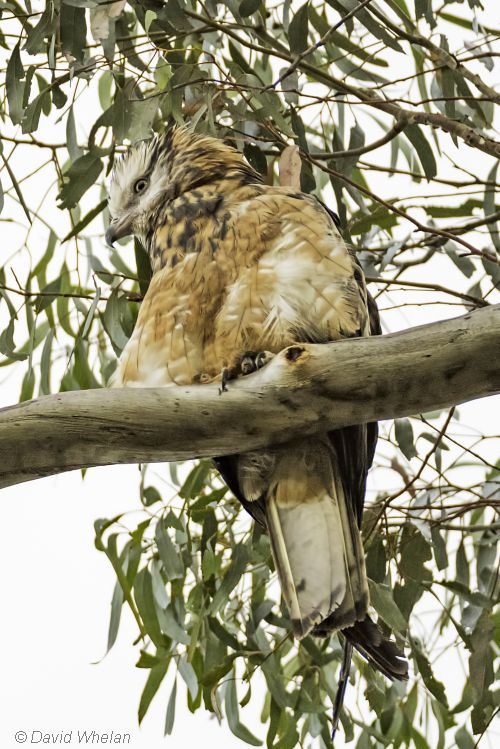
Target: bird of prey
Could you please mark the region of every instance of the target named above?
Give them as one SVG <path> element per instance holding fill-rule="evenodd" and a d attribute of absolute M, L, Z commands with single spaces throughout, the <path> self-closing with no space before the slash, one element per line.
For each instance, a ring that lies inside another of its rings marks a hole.
<path fill-rule="evenodd" d="M 325 343 L 348 337 L 380 333 L 376 305 L 367 293 L 362 269 L 340 235 L 337 217 L 314 197 L 291 188 L 265 185 L 241 154 L 223 141 L 182 128 L 177 128 L 133 146 L 114 166 L 109 193 L 110 226 L 105 236 L 108 244 L 133 233 L 149 252 L 153 274 L 131 337 L 122 354 L 112 383 L 114 387 L 150 387 L 211 382 L 252 371 L 289 345 L 302 342 Z M 368 615 L 369 595 L 360 528 L 367 474 L 373 457 L 377 435 L 376 423 L 345 428 L 260 450 L 216 458 L 215 464 L 234 495 L 269 534 L 274 561 L 296 638 L 339 632 L 388 678 L 407 678 L 407 662 L 393 641 L 386 638 Z"/>

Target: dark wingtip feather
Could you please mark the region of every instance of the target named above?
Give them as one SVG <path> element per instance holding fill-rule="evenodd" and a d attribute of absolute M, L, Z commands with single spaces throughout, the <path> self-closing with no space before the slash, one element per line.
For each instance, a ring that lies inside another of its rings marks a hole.
<path fill-rule="evenodd" d="M 408 680 L 408 663 L 403 652 L 394 641 L 387 638 L 368 615 L 364 620 L 357 622 L 352 626 L 343 630 L 342 633 L 347 639 L 369 662 L 373 666 L 391 680 Z"/>

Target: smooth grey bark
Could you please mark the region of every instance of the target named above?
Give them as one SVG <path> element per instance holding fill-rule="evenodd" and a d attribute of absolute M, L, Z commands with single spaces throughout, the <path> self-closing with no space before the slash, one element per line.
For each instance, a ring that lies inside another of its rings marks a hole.
<path fill-rule="evenodd" d="M 500 304 L 471 312 L 461 317 L 379 337 L 347 340 L 325 345 L 296 345 L 284 350 L 259 372 L 229 384 L 228 391 L 220 395 L 217 384 L 144 389 L 88 390 L 51 395 L 0 410 L 0 487 L 87 466 L 177 460 L 234 453 L 288 441 L 294 437 L 357 423 L 392 418 L 439 409 L 500 392 Z"/>

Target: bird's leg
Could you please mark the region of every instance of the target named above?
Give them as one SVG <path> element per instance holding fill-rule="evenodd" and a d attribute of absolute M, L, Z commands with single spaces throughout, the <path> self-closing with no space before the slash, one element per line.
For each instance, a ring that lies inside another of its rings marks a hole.
<path fill-rule="evenodd" d="M 222 369 L 221 376 L 221 386 L 219 393 L 221 394 L 227 390 L 227 383 L 231 380 L 235 379 L 239 377 L 248 375 L 260 369 L 272 360 L 275 355 L 268 351 L 262 351 L 258 352 L 252 351 L 247 351 L 238 356 L 233 365 Z"/>

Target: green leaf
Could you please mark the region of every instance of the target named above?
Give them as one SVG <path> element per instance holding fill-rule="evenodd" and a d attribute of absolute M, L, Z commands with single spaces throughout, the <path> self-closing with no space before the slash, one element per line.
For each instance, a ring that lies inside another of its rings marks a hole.
<path fill-rule="evenodd" d="M 382 537 L 378 536 L 370 543 L 366 553 L 366 564 L 368 576 L 373 580 L 377 582 L 383 582 L 385 577 L 386 569 L 386 554 Z"/>
<path fill-rule="evenodd" d="M 60 272 L 61 284 L 60 293 L 56 301 L 56 309 L 58 322 L 61 327 L 70 337 L 75 338 L 77 334 L 73 330 L 70 323 L 69 298 L 62 295 L 71 292 L 71 286 L 69 280 L 69 275 L 66 264 L 63 264 Z"/>
<path fill-rule="evenodd" d="M 460 271 L 466 278 L 470 278 L 475 273 L 476 269 L 475 265 L 467 256 L 463 256 L 456 243 L 452 241 L 448 241 L 444 246 L 444 249 L 452 261 Z"/>
<path fill-rule="evenodd" d="M 25 43 L 24 48 L 29 54 L 33 55 L 43 51 L 45 44 L 45 40 L 54 33 L 57 16 L 53 11 L 52 6 L 47 6 L 38 22 L 29 32 Z"/>
<path fill-rule="evenodd" d="M 417 456 L 417 452 L 415 448 L 413 429 L 409 418 L 395 419 L 395 437 L 399 447 L 404 455 L 409 460 L 412 458 Z"/>
<path fill-rule="evenodd" d="M 197 676 L 191 663 L 187 660 L 185 656 L 182 656 L 179 660 L 177 665 L 178 671 L 186 684 L 190 695 L 193 700 L 196 698 L 199 689 Z"/>
<path fill-rule="evenodd" d="M 96 308 L 100 299 L 101 290 L 97 286 L 96 292 L 86 316 L 83 327 L 80 333 L 81 338 L 85 338 L 91 326 L 93 321 Z"/>
<path fill-rule="evenodd" d="M 412 638 L 411 643 L 412 649 L 412 653 L 416 661 L 417 666 L 426 687 L 431 693 L 441 704 L 447 708 L 448 704 L 445 691 L 444 686 L 434 675 L 430 663 L 420 647 L 420 643 L 416 639 Z"/>
<path fill-rule="evenodd" d="M 211 465 L 206 459 L 198 462 L 188 476 L 179 492 L 180 497 L 184 499 L 193 499 L 198 496 L 206 482 L 209 473 L 211 469 Z"/>
<path fill-rule="evenodd" d="M 191 31 L 191 21 L 184 11 L 184 7 L 180 4 L 179 0 L 167 0 L 166 7 L 168 19 L 174 28 L 180 31 Z"/>
<path fill-rule="evenodd" d="M 82 149 L 78 146 L 76 129 L 73 104 L 69 107 L 66 125 L 66 140 L 68 152 L 72 161 L 74 162 L 83 155 Z"/>
<path fill-rule="evenodd" d="M 437 167 L 434 155 L 432 149 L 424 135 L 422 130 L 418 125 L 415 124 L 405 127 L 404 134 L 413 146 L 422 166 L 428 181 L 432 179 L 437 175 Z"/>
<path fill-rule="evenodd" d="M 224 657 L 221 661 L 211 668 L 203 675 L 202 682 L 204 686 L 212 687 L 220 682 L 232 668 L 235 660 L 239 655 L 239 653 L 230 653 Z"/>
<path fill-rule="evenodd" d="M 168 670 L 170 660 L 170 656 L 165 658 L 157 665 L 152 668 L 145 685 L 140 701 L 138 713 L 138 719 L 140 725 L 150 705 L 153 698 L 157 692 Z"/>
<path fill-rule="evenodd" d="M 493 623 L 487 611 L 483 611 L 479 619 L 471 636 L 472 652 L 469 659 L 469 663 L 470 681 L 474 691 L 475 700 L 480 700 L 485 690 L 487 690 L 493 679 L 493 672 L 492 653 L 490 652 L 491 642 L 494 632 Z"/>
<path fill-rule="evenodd" d="M 415 12 L 417 19 L 424 17 L 433 28 L 436 24 L 432 9 L 432 0 L 415 0 Z"/>
<path fill-rule="evenodd" d="M 277 704 L 283 711 L 286 707 L 290 707 L 294 704 L 291 697 L 287 692 L 284 683 L 284 676 L 280 662 L 275 654 L 269 654 L 261 661 L 261 669 L 264 674 L 268 688 Z M 257 630 L 262 634 L 262 630 Z"/>
<path fill-rule="evenodd" d="M 23 377 L 20 396 L 19 400 L 21 402 L 29 400 L 33 397 L 35 381 L 35 375 L 34 370 L 30 367 Z"/>
<path fill-rule="evenodd" d="M 99 176 L 102 170 L 103 166 L 100 158 L 88 152 L 76 160 L 65 174 L 63 178 L 64 182 L 60 190 L 58 197 L 61 202 L 58 208 L 72 208 L 76 205 L 87 190 L 96 183 Z"/>
<path fill-rule="evenodd" d="M 102 319 L 103 325 L 110 339 L 116 353 L 120 354 L 127 342 L 128 338 L 124 331 L 124 321 L 127 311 L 127 301 L 123 292 L 118 289 L 114 289 L 109 296 Z"/>
<path fill-rule="evenodd" d="M 65 105 L 67 101 L 67 96 L 59 85 L 52 85 L 51 89 L 52 103 L 55 105 L 57 109 L 62 109 Z"/>
<path fill-rule="evenodd" d="M 150 669 L 161 663 L 162 659 L 157 656 L 159 655 L 153 655 L 145 650 L 141 650 L 140 653 L 139 659 L 136 664 L 136 668 L 145 669 Z"/>
<path fill-rule="evenodd" d="M 24 110 L 23 104 L 24 84 L 21 82 L 25 75 L 20 55 L 20 41 L 12 51 L 6 70 L 6 84 L 7 98 L 9 109 L 9 115 L 13 125 L 19 124 L 23 118 Z"/>
<path fill-rule="evenodd" d="M 237 677 L 234 673 L 234 678 L 229 680 L 226 687 L 225 700 L 226 714 L 230 730 L 236 737 L 248 744 L 255 746 L 261 746 L 262 742 L 247 729 L 240 721 L 239 716 L 238 703 L 235 678 Z"/>
<path fill-rule="evenodd" d="M 337 48 L 340 48 L 348 52 L 353 56 L 357 57 L 371 65 L 383 67 L 389 67 L 388 61 L 380 57 L 376 57 L 369 51 L 357 45 L 350 39 L 337 31 L 330 31 L 331 26 L 322 15 L 319 15 L 313 6 L 309 6 L 309 20 L 322 37 L 328 30 L 330 32 L 326 48 L 330 54 L 336 56 Z"/>
<path fill-rule="evenodd" d="M 92 220 L 102 213 L 107 206 L 107 200 L 105 199 L 87 213 L 81 220 L 77 222 L 73 228 L 61 241 L 63 243 L 67 241 L 73 237 L 78 235 Z"/>
<path fill-rule="evenodd" d="M 423 736 L 412 726 L 411 731 L 411 735 L 416 749 L 430 749 L 429 745 Z"/>
<path fill-rule="evenodd" d="M 147 138 L 152 135 L 152 127 L 159 105 L 159 100 L 157 96 L 153 96 L 148 98 L 128 101 L 126 105 L 126 115 L 128 127 L 127 133 L 127 137 L 133 142 Z"/>
<path fill-rule="evenodd" d="M 38 128 L 40 116 L 47 101 L 50 103 L 50 93 L 46 90 L 34 98 L 26 108 L 22 124 L 22 133 L 29 133 L 37 130 Z"/>
<path fill-rule="evenodd" d="M 144 21 L 144 28 L 147 34 L 149 31 L 151 25 L 157 18 L 157 14 L 155 11 L 151 10 L 146 10 Z"/>
<path fill-rule="evenodd" d="M 184 577 L 184 566 L 181 558 L 173 544 L 167 531 L 165 525 L 164 520 L 160 519 L 157 524 L 155 537 L 159 553 L 163 568 L 168 580 L 180 578 Z"/>
<path fill-rule="evenodd" d="M 134 249 L 136 264 L 139 287 L 142 295 L 145 295 L 148 289 L 152 275 L 151 261 L 148 254 L 139 240 L 135 236 L 134 241 Z"/>
<path fill-rule="evenodd" d="M 291 52 L 297 56 L 306 50 L 308 46 L 308 2 L 306 2 L 296 11 L 289 26 L 288 33 L 288 38 Z"/>
<path fill-rule="evenodd" d="M 234 546 L 231 564 L 220 585 L 212 601 L 209 612 L 213 615 L 226 603 L 231 593 L 238 583 L 245 569 L 248 559 L 248 548 L 241 544 Z"/>
<path fill-rule="evenodd" d="M 417 581 L 422 581 L 430 579 L 431 575 L 430 571 L 426 568 L 424 563 L 432 558 L 432 552 L 429 544 L 418 530 L 412 530 L 406 525 L 401 539 L 400 548 L 401 555 L 399 569 L 403 576 Z"/>
<path fill-rule="evenodd" d="M 247 17 L 258 11 L 262 0 L 242 0 L 239 6 L 239 12 L 242 17 Z"/>
<path fill-rule="evenodd" d="M 488 216 L 496 212 L 497 208 L 495 203 L 496 191 L 495 187 L 486 185 L 484 196 L 484 204 L 483 202 L 485 216 Z M 500 253 L 500 241 L 498 223 L 497 221 L 486 224 L 493 244 L 496 250 Z M 492 167 L 487 177 L 487 182 L 496 182 L 498 167 L 498 160 Z"/>
<path fill-rule="evenodd" d="M 478 591 L 472 591 L 465 585 L 457 580 L 453 581 L 440 581 L 440 585 L 456 593 L 472 605 L 487 609 L 488 611 L 493 606 L 493 602 L 491 598 Z"/>
<path fill-rule="evenodd" d="M 87 33 L 86 16 L 86 12 L 84 8 L 71 6 L 62 2 L 60 9 L 60 34 L 61 46 L 63 51 L 72 55 L 76 60 L 83 61 L 84 57 Z"/>
<path fill-rule="evenodd" d="M 114 588 L 111 603 L 111 610 L 108 631 L 107 652 L 109 652 L 115 643 L 119 629 L 119 627 L 124 598 L 122 587 L 118 581 L 117 581 Z"/>
<path fill-rule="evenodd" d="M 462 18 L 450 13 L 439 11 L 439 17 L 451 23 L 463 28 L 475 31 L 475 24 L 477 20 L 476 17 L 472 20 Z M 490 27 L 481 24 L 481 28 L 484 33 L 498 35 L 498 28 Z M 469 0 L 469 4 L 472 8 L 475 3 L 480 8 L 478 0 Z"/>
<path fill-rule="evenodd" d="M 80 390 L 97 388 L 101 386 L 94 374 L 89 362 L 89 346 L 87 342 L 80 338 L 75 342 L 74 353 L 74 365 L 72 371 Z"/>
<path fill-rule="evenodd" d="M 161 501 L 162 499 L 160 492 L 153 486 L 149 486 L 144 489 L 142 493 L 142 499 L 144 506 L 148 507 L 157 502 Z"/>
<path fill-rule="evenodd" d="M 366 233 L 372 230 L 375 225 L 383 229 L 388 230 L 397 225 L 398 223 L 397 217 L 390 211 L 384 207 L 374 207 L 367 215 L 365 211 L 360 211 L 353 215 L 349 227 L 350 232 L 352 236 Z"/>
<path fill-rule="evenodd" d="M 14 321 L 12 318 L 6 328 L 0 335 L 0 352 L 8 358 L 12 360 L 21 361 L 27 358 L 27 354 L 18 352 L 15 349 L 15 345 L 13 337 L 14 329 Z"/>
<path fill-rule="evenodd" d="M 447 99 L 444 101 L 445 115 L 451 119 L 456 119 L 456 102 L 452 99 L 456 95 L 454 73 L 449 68 L 444 68 L 440 71 L 440 75 L 437 77 L 441 84 L 442 95 Z"/>
<path fill-rule="evenodd" d="M 41 289 L 42 295 L 37 297 L 34 307 L 36 314 L 38 314 L 47 308 L 55 299 L 60 291 L 61 285 L 61 278 L 58 277 L 44 286 L 42 290 Z"/>
<path fill-rule="evenodd" d="M 447 554 L 446 543 L 438 528 L 432 526 L 431 531 L 432 544 L 436 563 L 438 570 L 446 569 L 448 565 L 448 558 Z"/>
<path fill-rule="evenodd" d="M 45 395 L 51 393 L 50 382 L 50 374 L 51 354 L 52 344 L 54 336 L 54 331 L 52 328 L 48 334 L 43 346 L 40 364 L 40 394 Z"/>
<path fill-rule="evenodd" d="M 189 645 L 191 641 L 189 634 L 179 624 L 175 618 L 173 613 L 172 606 L 170 605 L 164 609 L 158 608 L 157 611 L 158 618 L 162 631 L 163 632 L 174 641 L 182 644 Z"/>
<path fill-rule="evenodd" d="M 148 568 L 142 568 L 137 575 L 134 584 L 134 595 L 138 610 L 144 624 L 145 630 L 157 647 L 163 646 L 163 639 L 157 614 L 153 593 L 152 578 Z"/>
<path fill-rule="evenodd" d="M 406 632 L 407 627 L 407 623 L 394 600 L 391 589 L 386 585 L 369 580 L 370 601 L 379 615 L 392 629 L 401 633 Z"/>
<path fill-rule="evenodd" d="M 48 263 L 52 260 L 57 241 L 57 237 L 52 228 L 50 231 L 46 248 L 42 256 L 30 273 L 29 280 L 36 278 L 40 287 L 43 287 L 46 283 L 46 276 L 45 274 Z M 64 264 L 59 275 L 62 276 L 67 275 L 67 268 L 64 273 Z"/>
<path fill-rule="evenodd" d="M 457 205 L 426 205 L 425 208 L 427 214 L 434 218 L 446 218 L 463 217 L 470 218 L 472 215 L 475 208 L 481 208 L 483 204 L 481 201 L 471 198 L 470 198 Z"/>
<path fill-rule="evenodd" d="M 356 14 L 356 19 L 360 21 L 376 38 L 381 40 L 389 47 L 401 53 L 405 53 L 403 49 L 390 33 L 365 9 L 361 9 Z M 352 0 L 328 0 L 333 7 L 340 7 L 340 11 L 342 16 L 357 6 L 359 3 Z"/>
<path fill-rule="evenodd" d="M 172 67 L 166 63 L 164 59 L 160 58 L 154 72 L 154 78 L 156 82 L 157 86 L 160 91 L 163 91 L 166 87 L 169 81 L 172 76 Z"/>
<path fill-rule="evenodd" d="M 175 716 L 176 697 L 177 691 L 177 679 L 175 679 L 171 693 L 169 699 L 167 707 L 164 730 L 164 735 L 170 735 L 172 732 L 174 724 Z"/>
<path fill-rule="evenodd" d="M 151 572 L 154 598 L 157 605 L 157 611 L 160 627 L 162 626 L 161 617 L 164 608 L 168 606 L 169 600 L 166 589 L 166 584 L 161 573 L 161 563 L 158 558 L 153 558 L 151 565 Z"/>
<path fill-rule="evenodd" d="M 461 539 L 456 555 L 456 580 L 468 588 L 470 584 L 470 575 L 469 564 L 465 552 L 463 539 Z"/>
<path fill-rule="evenodd" d="M 476 749 L 476 743 L 468 732 L 464 727 L 460 727 L 455 734 L 455 742 L 457 749 Z"/>

